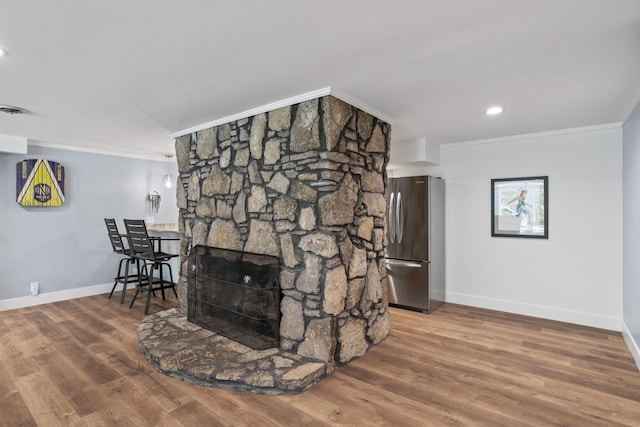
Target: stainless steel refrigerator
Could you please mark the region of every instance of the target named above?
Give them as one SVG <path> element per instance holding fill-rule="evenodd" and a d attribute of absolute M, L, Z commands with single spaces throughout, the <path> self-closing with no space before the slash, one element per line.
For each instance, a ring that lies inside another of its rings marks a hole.
<path fill-rule="evenodd" d="M 445 188 L 443 179 L 429 176 L 418 176 L 402 178 L 390 178 L 386 193 L 387 207 L 387 236 L 386 261 L 388 273 L 388 291 L 390 304 L 401 307 L 430 313 L 443 303 L 445 294 L 445 223 L 444 212 Z"/>

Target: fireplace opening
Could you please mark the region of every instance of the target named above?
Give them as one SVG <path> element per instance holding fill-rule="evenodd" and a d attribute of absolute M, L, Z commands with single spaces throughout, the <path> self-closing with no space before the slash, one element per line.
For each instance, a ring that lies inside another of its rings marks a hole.
<path fill-rule="evenodd" d="M 281 294 L 279 282 L 280 267 L 278 258 L 272 256 L 197 245 L 192 251 L 189 261 L 187 320 L 200 326 L 255 349 L 280 348 L 280 308 Z"/>

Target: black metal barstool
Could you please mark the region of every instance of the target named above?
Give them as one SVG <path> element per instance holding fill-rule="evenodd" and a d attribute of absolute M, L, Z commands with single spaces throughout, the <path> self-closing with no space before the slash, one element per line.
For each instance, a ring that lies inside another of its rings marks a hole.
<path fill-rule="evenodd" d="M 160 290 L 164 301 L 165 297 L 164 289 L 172 289 L 174 294 L 178 298 L 173 279 L 172 269 L 169 260 L 174 257 L 178 257 L 178 254 L 170 254 L 155 250 L 152 239 L 149 237 L 144 220 L 129 220 L 125 219 L 124 222 L 130 247 L 135 258 L 143 262 L 141 273 L 142 277 L 136 289 L 136 291 L 130 305 L 131 308 L 140 290 L 147 290 L 147 297 L 145 307 L 145 315 L 148 313 L 151 295 L 155 290 Z M 163 267 L 167 267 L 169 274 L 169 280 L 165 280 L 163 273 Z M 159 271 L 159 278 L 154 278 L 153 273 L 154 269 Z"/>
<path fill-rule="evenodd" d="M 114 284 L 108 297 L 111 298 L 119 282 L 123 284 L 120 300 L 121 305 L 124 301 L 125 295 L 128 283 L 140 282 L 140 261 L 133 256 L 133 251 L 124 245 L 121 234 L 119 232 L 115 219 L 111 218 L 104 218 L 107 229 L 114 253 L 126 256 L 120 260 L 116 277 L 114 279 Z M 134 266 L 134 263 L 136 267 L 135 280 L 130 280 L 134 275 L 130 274 L 130 268 Z M 123 264 L 124 266 L 124 273 L 123 270 Z"/>

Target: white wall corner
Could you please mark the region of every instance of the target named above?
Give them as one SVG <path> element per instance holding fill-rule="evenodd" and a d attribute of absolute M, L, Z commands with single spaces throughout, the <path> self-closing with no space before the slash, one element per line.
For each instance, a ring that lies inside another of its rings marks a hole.
<path fill-rule="evenodd" d="M 631 333 L 627 327 L 626 323 L 623 322 L 622 329 L 622 334 L 625 341 L 634 359 L 639 371 L 640 371 L 640 348 L 638 344 L 634 339 Z"/>
<path fill-rule="evenodd" d="M 401 141 L 392 141 L 390 145 L 390 167 L 395 168 L 402 165 L 419 165 L 434 166 L 440 164 L 440 144 L 427 141 L 425 137 L 416 139 Z"/>
<path fill-rule="evenodd" d="M 19 137 L 4 135 L 0 135 L 0 152 L 4 153 L 21 154 L 27 154 L 27 138 Z"/>

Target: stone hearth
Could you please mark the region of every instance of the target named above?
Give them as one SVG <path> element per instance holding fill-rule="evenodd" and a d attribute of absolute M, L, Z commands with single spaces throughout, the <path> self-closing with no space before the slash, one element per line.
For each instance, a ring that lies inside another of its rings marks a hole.
<path fill-rule="evenodd" d="M 139 326 L 138 337 L 143 353 L 159 372 L 194 384 L 266 394 L 276 394 L 299 393 L 327 374 L 327 364 L 317 360 L 282 351 L 277 348 L 256 351 L 251 348 L 187 321 L 186 313 L 179 309 L 172 309 L 147 316 Z"/>
<path fill-rule="evenodd" d="M 380 343 L 389 333 L 386 266 L 384 260 L 386 167 L 389 155 L 390 125 L 330 95 L 182 136 L 176 139 L 176 152 L 180 176 L 177 188 L 180 230 L 182 234 L 180 254 L 181 268 L 178 292 L 181 309 L 186 312 L 191 251 L 200 246 L 221 248 L 274 256 L 280 260 L 280 346 L 264 357 L 293 361 L 290 371 L 301 373 L 297 369 L 310 363 L 323 367 L 300 381 L 303 389 L 335 369 L 366 353 L 370 346 Z M 173 342 L 176 322 L 161 321 L 156 325 L 146 321 L 139 333 L 140 344 L 148 358 L 157 366 L 163 364 L 151 356 L 151 349 L 159 347 L 158 336 Z M 249 368 L 245 374 L 218 381 L 219 371 L 195 382 L 218 386 L 222 380 L 228 386 L 243 390 L 256 388 L 244 381 L 256 373 Z M 178 372 L 202 371 L 203 363 L 218 366 L 204 349 L 196 359 L 178 366 Z M 276 368 L 274 359 L 259 362 L 260 370 L 274 377 L 274 389 L 282 386 L 282 392 L 291 392 L 278 378 L 285 367 Z M 169 345 L 180 353 L 195 344 L 192 338 L 186 338 L 187 343 Z M 215 343 L 208 334 L 206 340 L 215 347 L 224 341 L 215 333 Z M 163 354 L 169 361 L 183 356 Z M 228 357 L 223 364 L 243 356 Z"/>

